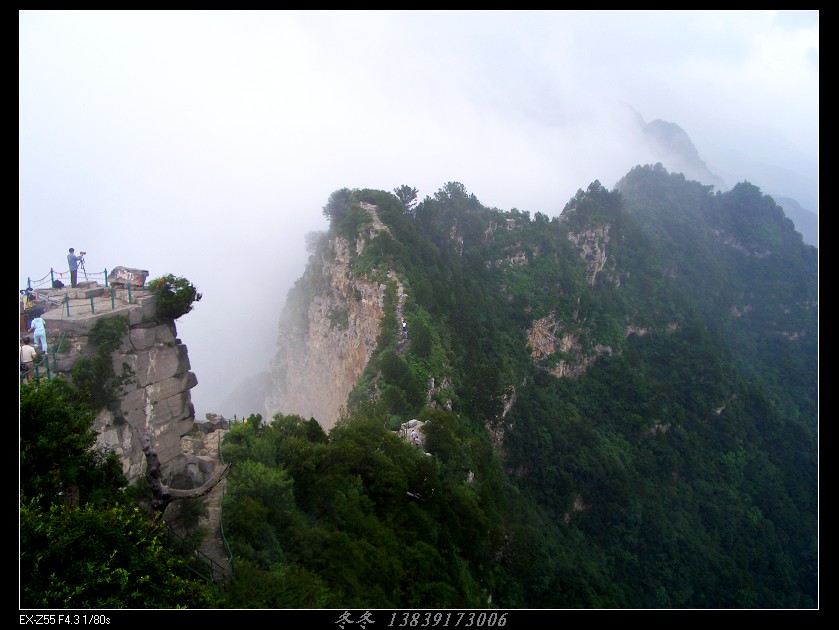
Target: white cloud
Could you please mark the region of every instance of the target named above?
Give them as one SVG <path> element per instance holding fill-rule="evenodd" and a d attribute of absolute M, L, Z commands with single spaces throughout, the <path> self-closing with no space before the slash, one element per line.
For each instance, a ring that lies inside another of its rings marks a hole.
<path fill-rule="evenodd" d="M 227 392 L 231 375 L 265 369 L 273 352 L 278 314 L 287 291 L 305 267 L 305 232 L 327 227 L 320 211 L 332 191 L 342 187 L 392 189 L 404 183 L 418 188 L 422 199 L 450 181 L 460 181 L 486 205 L 556 215 L 575 192 L 597 178 L 608 188 L 640 160 L 625 103 L 649 120 L 660 118 L 680 124 L 709 163 L 725 163 L 727 156 L 756 151 L 760 159 L 816 179 L 818 165 L 818 12 L 689 11 L 19 11 L 19 193 L 21 286 L 65 265 L 67 247 L 88 250 L 88 270 L 125 265 L 188 277 L 205 297 L 177 326 L 200 382 L 192 396 L 201 417 Z"/>

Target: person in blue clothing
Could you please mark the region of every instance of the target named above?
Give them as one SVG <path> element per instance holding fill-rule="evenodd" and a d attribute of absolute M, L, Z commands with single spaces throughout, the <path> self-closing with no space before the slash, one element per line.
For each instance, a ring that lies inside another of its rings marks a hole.
<path fill-rule="evenodd" d="M 34 333 L 34 339 L 36 347 L 39 343 L 43 354 L 46 354 L 48 346 L 46 337 L 45 322 L 41 314 L 38 314 L 32 321 L 29 330 L 30 333 Z"/>
<path fill-rule="evenodd" d="M 69 268 L 72 288 L 77 288 L 77 273 L 79 262 L 82 261 L 85 252 L 80 252 L 79 256 L 74 255 L 75 250 L 71 246 L 67 257 Z"/>

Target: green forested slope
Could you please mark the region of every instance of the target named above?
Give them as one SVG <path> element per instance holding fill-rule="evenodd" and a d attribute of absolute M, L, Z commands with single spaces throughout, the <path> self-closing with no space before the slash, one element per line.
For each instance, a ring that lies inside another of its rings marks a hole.
<path fill-rule="evenodd" d="M 348 417 L 326 436 L 314 420 L 280 415 L 264 426 L 253 423 L 234 427 L 224 444 L 224 458 L 234 463 L 224 515 L 238 570 L 225 606 L 258 607 L 813 607 L 817 605 L 818 251 L 806 245 L 774 202 L 748 183 L 722 194 L 656 167 L 637 167 L 611 192 L 596 182 L 570 200 L 560 218 L 487 208 L 455 181 L 418 204 L 406 191 L 344 190 L 334 192 L 324 209 L 331 222 L 330 235 L 354 237 L 370 219 L 358 202 L 374 203 L 391 234 L 380 232 L 353 261 L 353 273 L 372 274 L 392 268 L 406 286 L 411 342 L 400 348 L 391 286 L 377 349 L 350 400 Z M 314 265 L 294 287 L 287 303 L 302 315 L 309 299 L 321 289 Z M 402 441 L 392 430 L 414 416 L 426 422 L 426 454 Z M 452 401 L 451 412 L 425 407 L 428 377 L 452 383 L 439 402 Z M 540 321 L 553 345 L 537 355 L 527 341 Z"/>
<path fill-rule="evenodd" d="M 741 372 L 750 379 L 760 382 L 781 397 L 785 413 L 814 421 L 817 416 L 817 379 L 812 377 L 818 357 L 818 249 L 806 244 L 777 204 L 753 185 L 741 182 L 728 193 L 712 195 L 708 187 L 665 172 L 660 165 L 634 168 L 617 186 L 624 196 L 628 212 L 652 235 L 655 254 L 672 279 L 674 285 L 704 319 L 730 351 Z"/>

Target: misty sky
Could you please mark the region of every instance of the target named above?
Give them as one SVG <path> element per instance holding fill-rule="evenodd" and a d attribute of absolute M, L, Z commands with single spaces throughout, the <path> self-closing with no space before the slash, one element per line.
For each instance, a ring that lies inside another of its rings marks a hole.
<path fill-rule="evenodd" d="M 803 207 L 818 214 L 819 66 L 819 11 L 556 11 L 552 12 L 412 11 L 48 11 L 19 10 L 19 288 L 66 267 L 67 248 L 85 251 L 88 272 L 123 266 L 147 269 L 152 278 L 172 272 L 193 282 L 204 298 L 176 324 L 199 383 L 191 392 L 196 414 L 250 412 L 217 407 L 246 373 L 266 370 L 275 351 L 278 316 L 288 290 L 306 267 L 305 233 L 328 227 L 321 211 L 333 191 L 344 187 L 390 190 L 404 184 L 417 188 L 421 199 L 458 180 L 486 206 L 557 215 L 576 192 L 596 179 L 608 188 L 647 156 L 638 145 L 632 116 L 674 122 L 685 130 L 710 168 L 732 184 L 746 179 L 771 194 L 796 196 L 760 179 L 751 165 L 763 165 L 808 185 L 795 190 Z"/>

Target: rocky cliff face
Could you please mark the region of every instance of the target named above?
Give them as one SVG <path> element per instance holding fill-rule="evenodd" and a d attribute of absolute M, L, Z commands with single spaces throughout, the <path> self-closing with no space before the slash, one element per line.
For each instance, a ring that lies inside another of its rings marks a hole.
<path fill-rule="evenodd" d="M 313 296 L 308 306 L 305 329 L 282 324 L 278 336 L 278 351 L 272 366 L 273 391 L 265 405 L 270 413 L 298 414 L 307 419 L 313 417 L 327 430 L 335 424 L 350 392 L 360 377 L 375 347 L 383 310 L 384 284 L 374 283 L 363 277 L 353 277 L 350 272 L 349 242 L 339 237 L 329 243 L 330 258 L 323 260 L 323 277 L 328 284 L 320 294 Z"/>
<path fill-rule="evenodd" d="M 404 299 L 403 287 L 392 270 L 382 270 L 362 276 L 352 273 L 350 248 L 354 247 L 356 256 L 360 256 L 369 242 L 381 231 L 388 231 L 377 216 L 375 206 L 362 204 L 372 219 L 370 225 L 353 243 L 340 236 L 329 241 L 320 259 L 320 290 L 305 303 L 289 302 L 284 309 L 278 335 L 278 350 L 271 367 L 272 391 L 265 403 L 270 417 L 276 413 L 297 414 L 307 419 L 314 418 L 327 430 L 334 426 L 347 402 L 348 396 L 357 383 L 375 349 L 384 310 L 384 297 L 387 282 L 394 281 L 397 287 L 397 317 Z M 383 279 L 378 282 L 370 277 Z"/>
<path fill-rule="evenodd" d="M 193 428 L 194 410 L 189 392 L 198 382 L 191 370 L 186 346 L 178 339 L 174 321 L 160 322 L 156 315 L 156 297 L 149 295 L 136 294 L 129 304 L 124 290 L 117 290 L 114 302 L 104 299 L 92 314 L 86 299 L 70 300 L 69 316 L 65 307 L 50 309 L 44 314 L 51 343 L 60 344 L 52 372 L 71 381 L 71 369 L 80 358 L 94 356 L 97 347 L 90 339 L 91 330 L 100 319 L 117 316 L 128 316 L 129 332 L 112 356 L 115 374 L 131 374 L 123 386 L 120 403 L 115 410 L 102 409 L 96 417 L 94 428 L 98 432 L 97 445 L 115 452 L 122 462 L 123 470 L 130 483 L 145 474 L 146 464 L 139 437 L 142 431 L 148 432 L 159 458 L 166 479 L 182 473 L 186 467 L 180 439 Z"/>

